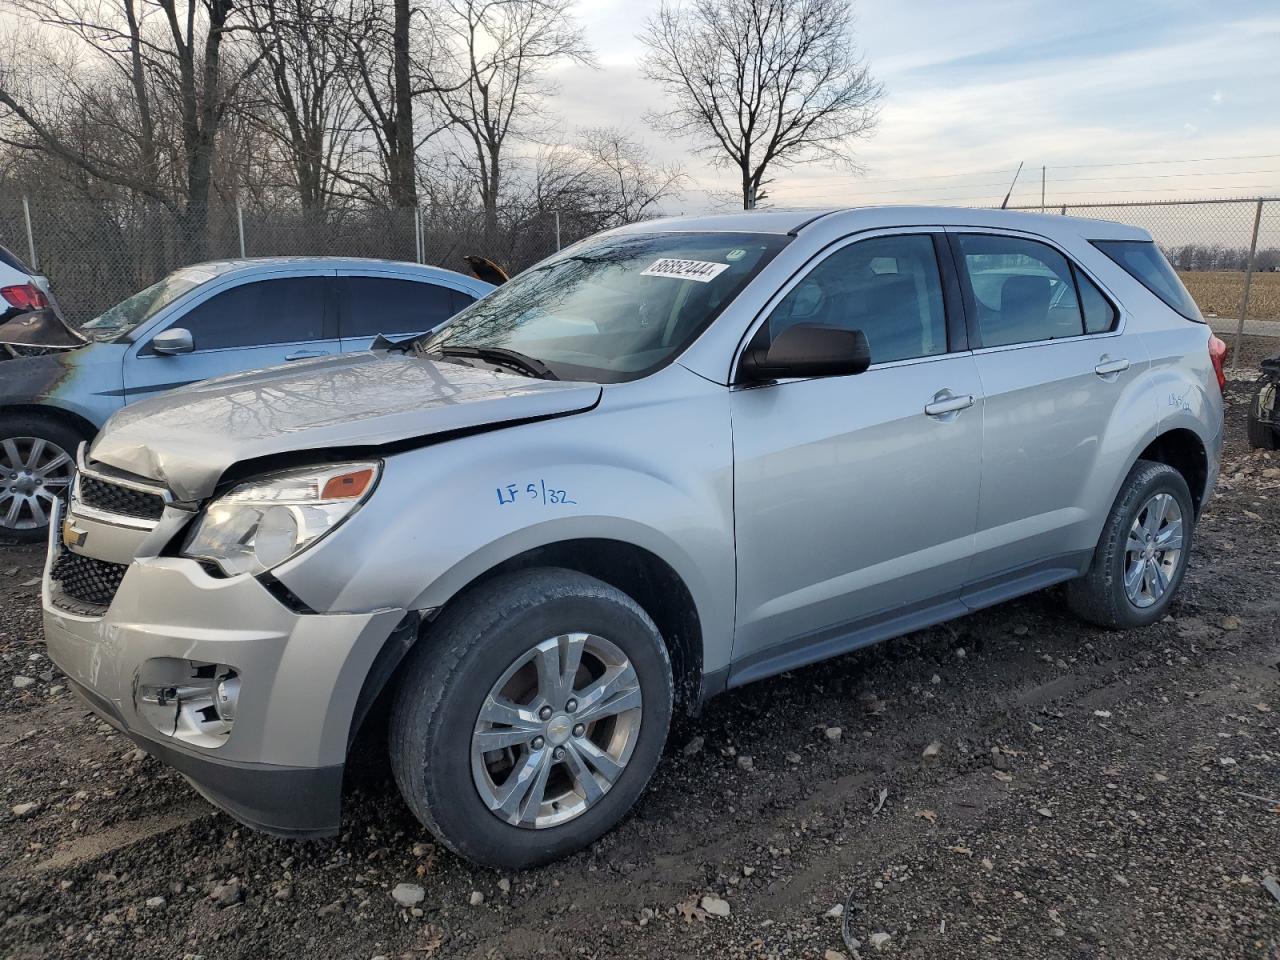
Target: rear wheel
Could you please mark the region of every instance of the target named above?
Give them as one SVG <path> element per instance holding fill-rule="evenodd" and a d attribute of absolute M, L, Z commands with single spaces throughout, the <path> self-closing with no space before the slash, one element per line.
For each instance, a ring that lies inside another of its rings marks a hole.
<path fill-rule="evenodd" d="M 30 416 L 0 416 L 0 535 L 21 541 L 36 541 L 45 538 L 54 502 L 66 497 L 73 474 L 75 450 L 83 438 L 74 430 L 56 421 Z"/>
<path fill-rule="evenodd" d="M 1130 471 L 1109 514 L 1091 564 L 1085 576 L 1068 584 L 1068 603 L 1081 618 L 1108 628 L 1122 629 L 1147 625 L 1161 619 L 1184 578 L 1195 520 L 1194 508 L 1187 482 L 1179 472 L 1166 464 L 1140 460 Z"/>
<path fill-rule="evenodd" d="M 393 773 L 408 805 L 428 829 L 456 854 L 498 868 L 523 868 L 545 863 L 582 848 L 616 824 L 640 796 L 658 762 L 669 727 L 673 696 L 671 669 L 664 643 L 652 621 L 630 597 L 594 578 L 569 570 L 539 569 L 500 576 L 453 603 L 413 651 L 393 704 L 390 742 Z"/>

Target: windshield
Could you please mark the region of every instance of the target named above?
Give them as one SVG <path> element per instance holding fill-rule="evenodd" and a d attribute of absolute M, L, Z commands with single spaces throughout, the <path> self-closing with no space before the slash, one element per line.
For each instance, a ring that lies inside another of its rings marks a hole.
<path fill-rule="evenodd" d="M 175 300 L 215 276 L 210 271 L 188 268 L 173 273 L 156 283 L 122 301 L 95 318 L 83 324 L 79 329 L 86 335 L 100 341 L 117 339 L 152 317 Z"/>
<path fill-rule="evenodd" d="M 541 362 L 561 379 L 618 382 L 646 376 L 676 358 L 789 240 L 786 236 L 732 233 L 662 233 L 606 236 L 580 242 L 555 258 L 529 269 L 465 310 L 420 344 L 425 353 L 460 347 L 488 347 L 514 351 Z"/>

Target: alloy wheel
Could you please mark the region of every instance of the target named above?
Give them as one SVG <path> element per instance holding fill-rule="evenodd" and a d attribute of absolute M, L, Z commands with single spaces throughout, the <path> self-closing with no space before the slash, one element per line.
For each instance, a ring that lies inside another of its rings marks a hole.
<path fill-rule="evenodd" d="M 480 710 L 472 737 L 471 762 L 474 783 L 484 804 L 501 820 L 521 828 L 540 829 L 561 825 L 583 814 L 602 798 L 622 775 L 639 738 L 643 701 L 639 678 L 627 656 L 609 640 L 590 633 L 568 633 L 540 642 L 512 663 L 492 686 Z"/>
<path fill-rule="evenodd" d="M 1159 601 L 1169 589 L 1181 561 L 1184 540 L 1182 511 L 1176 499 L 1168 493 L 1158 493 L 1151 497 L 1137 513 L 1126 540 L 1124 586 L 1130 602 L 1139 608 L 1147 608 Z"/>
<path fill-rule="evenodd" d="M 74 470 L 74 463 L 69 453 L 53 442 L 40 437 L 11 437 L 0 440 L 0 529 L 19 530 L 40 529 L 48 524 L 54 501 L 66 495 Z"/>

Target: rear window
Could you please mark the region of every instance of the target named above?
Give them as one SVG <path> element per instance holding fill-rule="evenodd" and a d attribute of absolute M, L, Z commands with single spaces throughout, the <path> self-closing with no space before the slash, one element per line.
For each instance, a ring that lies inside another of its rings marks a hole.
<path fill-rule="evenodd" d="M 30 270 L 21 260 L 18 256 L 14 254 L 2 245 L 0 245 L 0 263 L 4 264 L 23 273 L 30 274 Z"/>
<path fill-rule="evenodd" d="M 1186 318 L 1198 322 L 1204 323 L 1200 310 L 1166 259 L 1152 241 L 1093 241 L 1094 245 L 1171 308 Z"/>

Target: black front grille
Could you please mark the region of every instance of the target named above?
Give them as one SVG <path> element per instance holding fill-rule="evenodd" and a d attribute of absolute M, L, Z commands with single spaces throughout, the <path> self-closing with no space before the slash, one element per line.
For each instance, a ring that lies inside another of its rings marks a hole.
<path fill-rule="evenodd" d="M 127 569 L 127 565 L 108 562 L 73 553 L 64 549 L 53 565 L 50 576 L 58 583 L 63 594 L 79 602 L 99 607 L 108 607 L 118 589 Z"/>
<path fill-rule="evenodd" d="M 159 520 L 164 510 L 164 500 L 162 496 L 119 485 L 83 473 L 79 480 L 79 500 L 87 506 L 106 512 L 129 517 L 150 520 Z"/>

